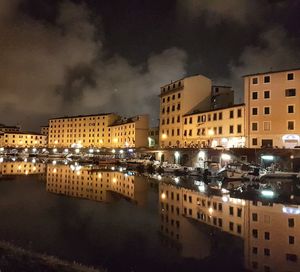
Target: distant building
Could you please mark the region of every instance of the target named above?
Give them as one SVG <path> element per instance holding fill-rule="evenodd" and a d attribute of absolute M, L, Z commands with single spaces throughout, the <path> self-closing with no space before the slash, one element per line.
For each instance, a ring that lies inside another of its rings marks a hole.
<path fill-rule="evenodd" d="M 211 101 L 211 109 L 215 109 L 222 108 L 231 107 L 234 103 L 234 92 L 230 86 L 212 86 Z"/>
<path fill-rule="evenodd" d="M 122 118 L 116 114 L 112 113 L 103 113 L 105 114 L 84 115 L 65 117 L 54 118 L 49 120 L 49 127 L 48 146 L 51 147 L 63 148 L 68 147 L 106 147 L 110 148 L 117 147 L 136 147 L 147 146 L 148 128 L 148 115 L 141 115 L 130 118 Z"/>
<path fill-rule="evenodd" d="M 0 132 L 19 132 L 20 130 L 20 126 L 7 126 L 3 124 L 0 124 Z"/>
<path fill-rule="evenodd" d="M 26 148 L 35 147 L 46 147 L 47 145 L 47 137 L 44 135 L 38 133 L 32 132 L 5 132 L 2 136 L 2 147 Z"/>
<path fill-rule="evenodd" d="M 159 145 L 159 127 L 151 127 L 153 128 L 149 128 L 148 137 L 148 146 L 151 147 L 158 147 Z"/>
<path fill-rule="evenodd" d="M 41 134 L 48 136 L 49 130 L 49 126 L 41 126 Z"/>
<path fill-rule="evenodd" d="M 264 147 L 276 147 L 292 148 L 300 144 L 300 123 L 299 125 L 300 103 L 299 95 L 300 87 L 300 69 L 289 69 L 291 70 L 272 71 L 247 75 L 244 76 L 244 95 L 246 107 L 247 147 L 257 148 Z"/>
<path fill-rule="evenodd" d="M 13 162 L 9 161 L 11 162 L 4 162 L 0 164 L 0 174 L 3 175 L 27 175 L 38 174 L 42 174 L 45 172 L 46 166 L 44 163 L 36 163 L 25 161 L 19 161 Z"/>

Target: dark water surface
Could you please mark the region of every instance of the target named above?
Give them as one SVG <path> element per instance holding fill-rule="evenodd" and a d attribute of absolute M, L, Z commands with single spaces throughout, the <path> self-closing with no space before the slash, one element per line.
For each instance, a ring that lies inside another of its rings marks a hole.
<path fill-rule="evenodd" d="M 136 176 L 129 176 L 113 171 L 90 172 L 83 169 L 77 172 L 70 170 L 68 166 L 58 166 L 48 165 L 38 174 L 21 175 L 21 172 L 2 176 L 0 180 L 0 239 L 4 240 L 37 252 L 56 256 L 63 259 L 80 262 L 86 265 L 106 268 L 110 271 L 243 271 L 245 267 L 259 271 L 267 271 L 268 267 L 274 271 L 280 267 L 290 271 L 299 271 L 299 260 L 287 257 L 286 254 L 299 255 L 299 245 L 289 245 L 289 236 L 300 239 L 300 222 L 297 215 L 283 214 L 283 205 L 266 206 L 246 201 L 236 200 L 230 204 L 220 198 L 207 197 L 195 189 L 187 189 L 178 185 Z M 297 228 L 288 226 L 289 217 L 294 218 L 294 224 Z M 252 222 L 253 213 L 258 214 L 259 220 Z M 265 247 L 271 251 L 270 256 L 265 256 Z M 258 232 L 258 238 L 253 237 L 253 228 Z M 269 232 L 269 240 L 266 240 L 265 232 Z M 278 232 L 281 233 L 282 238 L 275 238 Z"/>

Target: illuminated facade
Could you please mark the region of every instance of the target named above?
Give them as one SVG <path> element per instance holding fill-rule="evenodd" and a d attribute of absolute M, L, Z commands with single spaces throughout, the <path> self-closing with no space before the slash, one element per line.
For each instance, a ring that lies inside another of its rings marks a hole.
<path fill-rule="evenodd" d="M 41 126 L 41 134 L 44 135 L 48 136 L 49 130 L 49 126 Z"/>
<path fill-rule="evenodd" d="M 198 111 L 183 116 L 183 147 L 204 147 L 208 146 L 212 147 L 221 146 L 228 148 L 235 147 L 245 147 L 245 107 L 244 103 L 239 105 L 235 105 L 230 107 L 207 111 Z"/>
<path fill-rule="evenodd" d="M 83 198 L 104 202 L 109 202 L 113 200 L 114 194 L 130 200 L 140 205 L 143 205 L 145 201 L 145 196 L 147 185 L 140 177 L 138 177 L 115 171 L 92 171 L 88 168 L 82 168 L 77 166 L 73 168 L 66 165 L 47 165 L 47 191 L 59 194 L 67 195 L 69 196 Z"/>
<path fill-rule="evenodd" d="M 164 147 L 169 146 L 181 146 L 183 133 L 182 128 L 182 121 L 183 115 L 194 109 L 196 106 L 204 109 L 210 109 L 211 101 L 211 97 L 212 83 L 210 79 L 201 75 L 197 75 L 195 76 L 187 77 L 168 84 L 161 87 L 160 102 L 160 133 L 159 138 L 160 142 L 160 146 Z"/>
<path fill-rule="evenodd" d="M 20 127 L 18 126 L 8 126 L 1 124 L 0 125 L 0 132 L 18 132 L 20 131 Z"/>
<path fill-rule="evenodd" d="M 148 115 L 140 115 L 133 117 L 118 121 L 113 124 L 109 128 L 112 136 L 111 143 L 112 143 L 111 147 L 119 148 L 130 147 L 144 147 L 148 146 L 148 142 L 149 120 Z"/>
<path fill-rule="evenodd" d="M 25 175 L 38 174 L 42 174 L 44 173 L 46 168 L 45 164 L 41 163 L 37 163 L 24 161 L 22 162 L 4 162 L 0 163 L 0 174 L 5 175 Z"/>
<path fill-rule="evenodd" d="M 247 146 L 255 148 L 276 146 L 280 147 L 291 148 L 300 144 L 300 132 L 299 117 L 300 101 L 299 97 L 300 81 L 300 69 L 294 70 L 274 71 L 263 73 L 253 74 L 244 76 L 244 96 L 246 107 Z"/>
<path fill-rule="evenodd" d="M 47 136 L 36 133 L 28 132 L 7 132 L 3 134 L 2 139 L 2 147 L 10 147 L 21 148 L 42 147 L 46 147 L 47 145 Z"/>
<path fill-rule="evenodd" d="M 118 115 L 111 113 L 106 114 L 93 115 L 79 116 L 65 117 L 50 119 L 49 122 L 49 126 L 48 147 L 55 147 L 59 148 L 70 147 L 94 147 L 111 146 L 111 134 L 109 126 L 119 119 Z"/>
<path fill-rule="evenodd" d="M 49 121 L 49 127 L 48 146 L 51 147 L 61 148 L 70 147 L 106 147 L 110 148 L 115 147 L 134 147 L 147 146 L 148 128 L 148 116 L 142 115 L 125 119 L 121 119 L 118 115 L 111 113 L 105 114 L 80 116 L 66 117 L 51 119 Z"/>

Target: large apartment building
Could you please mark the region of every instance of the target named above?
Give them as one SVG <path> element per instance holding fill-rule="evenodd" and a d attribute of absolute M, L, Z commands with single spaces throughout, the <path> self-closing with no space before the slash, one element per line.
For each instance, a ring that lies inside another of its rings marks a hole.
<path fill-rule="evenodd" d="M 22 148 L 41 147 L 46 147 L 47 145 L 47 136 L 38 133 L 30 132 L 6 132 L 4 133 L 3 133 L 0 139 L 0 143 L 2 147 L 15 148 Z"/>
<path fill-rule="evenodd" d="M 222 146 L 226 148 L 239 147 L 245 147 L 245 104 L 234 105 L 234 106 L 207 111 L 200 111 L 198 110 L 183 116 L 183 143 L 184 147 L 211 147 Z"/>
<path fill-rule="evenodd" d="M 300 69 L 295 69 L 291 70 L 273 71 L 262 73 L 252 74 L 244 76 L 244 96 L 246 107 L 247 147 L 257 148 L 264 147 L 276 147 L 292 148 L 300 144 L 300 127 L 299 123 L 300 113 L 300 101 L 299 97 L 300 85 Z"/>
<path fill-rule="evenodd" d="M 147 146 L 148 129 L 149 127 L 147 115 L 142 115 L 130 118 L 122 118 L 116 114 L 112 113 L 104 113 L 106 114 L 85 115 L 65 117 L 55 118 L 49 120 L 49 125 L 48 146 L 57 148 L 74 147 L 109 147 L 107 148 L 116 147 L 138 147 Z"/>
<path fill-rule="evenodd" d="M 182 128 L 182 119 L 184 114 L 186 114 L 196 108 L 200 107 L 209 110 L 211 103 L 211 96 L 212 83 L 210 79 L 201 75 L 194 75 L 196 76 L 187 77 L 170 83 L 161 87 L 160 102 L 160 146 L 164 147 L 167 146 L 181 146 L 183 133 Z"/>

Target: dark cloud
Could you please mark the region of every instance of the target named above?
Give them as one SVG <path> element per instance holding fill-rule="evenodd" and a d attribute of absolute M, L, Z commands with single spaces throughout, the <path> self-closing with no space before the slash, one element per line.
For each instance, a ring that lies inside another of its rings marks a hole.
<path fill-rule="evenodd" d="M 35 20 L 19 12 L 18 5 L 19 1 L 3 0 L 0 7 L 1 11 L 6 15 L 1 17 L 0 26 L 2 37 L 0 44 L 0 69 L 1 75 L 0 88 L 1 92 L 0 111 L 2 117 L 10 114 L 10 118 L 4 118 L 3 122 L 7 120 L 24 123 L 28 127 L 38 127 L 35 121 L 39 119 L 39 115 L 48 116 L 109 111 L 115 111 L 121 114 L 154 113 L 158 107 L 158 99 L 154 99 L 158 94 L 160 84 L 185 75 L 186 53 L 176 48 L 165 49 L 159 54 L 150 56 L 145 63 L 133 66 L 124 58 L 117 55 L 107 58 L 100 39 L 96 34 L 97 30 L 92 20 L 91 11 L 83 4 L 75 4 L 65 0 L 59 7 L 59 15 L 53 24 L 45 24 L 40 21 Z M 10 111 L 6 112 L 8 104 Z M 31 115 L 30 119 L 24 118 Z M 22 114 L 16 116 L 17 112 Z"/>
<path fill-rule="evenodd" d="M 237 103 L 242 100 L 242 74 L 300 66 L 298 49 L 300 45 L 299 38 L 300 33 L 297 26 L 300 7 L 299 1 L 243 0 L 221 1 L 196 0 L 132 1 L 121 1 L 63 0 L 1 0 L 0 5 L 0 90 L 1 96 L 0 105 L 1 123 L 21 123 L 26 128 L 36 128 L 50 117 L 68 114 L 82 114 L 109 111 L 115 111 L 124 115 L 133 115 L 139 113 L 150 113 L 154 122 L 158 117 L 158 97 L 160 85 L 188 74 L 200 73 L 209 76 L 216 83 L 233 85 L 237 91 Z"/>

